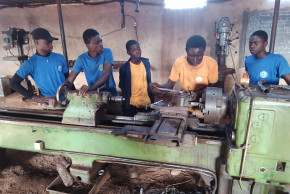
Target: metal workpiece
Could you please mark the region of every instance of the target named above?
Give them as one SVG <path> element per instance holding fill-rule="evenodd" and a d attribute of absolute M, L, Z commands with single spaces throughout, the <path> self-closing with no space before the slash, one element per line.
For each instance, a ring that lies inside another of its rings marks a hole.
<path fill-rule="evenodd" d="M 126 101 L 124 100 L 126 99 L 121 96 L 111 96 L 109 99 L 109 101 L 114 102 L 121 102 Z"/>
<path fill-rule="evenodd" d="M 258 82 L 259 89 L 264 93 L 262 94 L 266 94 L 270 93 L 270 90 L 266 87 L 263 85 L 266 81 L 263 79 Z"/>

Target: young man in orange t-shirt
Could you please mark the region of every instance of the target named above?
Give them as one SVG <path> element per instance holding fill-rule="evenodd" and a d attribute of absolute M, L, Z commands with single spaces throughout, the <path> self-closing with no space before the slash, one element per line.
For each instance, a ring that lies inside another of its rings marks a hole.
<path fill-rule="evenodd" d="M 133 116 L 139 112 L 148 112 L 152 109 L 149 108 L 145 109 L 146 105 L 151 104 L 154 100 L 153 94 L 149 88 L 149 84 L 151 83 L 151 78 L 150 65 L 149 60 L 141 57 L 141 50 L 140 46 L 138 42 L 134 40 L 129 40 L 126 45 L 127 54 L 131 57 L 120 69 L 120 79 L 119 86 L 122 92 L 122 96 L 126 99 L 125 100 L 122 105 L 124 115 L 129 116 Z"/>
<path fill-rule="evenodd" d="M 187 92 L 191 91 L 196 92 L 200 92 L 204 90 L 209 84 L 215 84 L 218 80 L 218 65 L 215 59 L 204 55 L 205 50 L 206 46 L 206 41 L 202 36 L 196 35 L 189 38 L 186 43 L 186 48 L 187 56 L 183 56 L 176 59 L 174 63 L 167 83 L 160 85 L 158 83 L 154 83 L 150 84 L 150 87 L 153 92 L 157 92 L 159 88 L 165 88 L 172 89 L 177 81 L 180 80 L 181 87 Z"/>

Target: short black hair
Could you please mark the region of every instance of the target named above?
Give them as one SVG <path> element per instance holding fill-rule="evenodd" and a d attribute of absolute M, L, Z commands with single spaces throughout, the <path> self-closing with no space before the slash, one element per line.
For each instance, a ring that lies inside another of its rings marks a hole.
<path fill-rule="evenodd" d="M 83 35 L 83 39 L 85 44 L 89 44 L 92 37 L 95 37 L 96 35 L 100 35 L 99 34 L 96 30 L 92 29 L 88 29 L 84 31 Z"/>
<path fill-rule="evenodd" d="M 130 50 L 132 45 L 137 45 L 135 44 L 139 45 L 139 43 L 135 40 L 129 40 L 128 42 L 127 40 L 126 46 L 126 50 L 129 51 Z"/>
<path fill-rule="evenodd" d="M 253 33 L 252 34 L 250 37 L 255 36 L 257 36 L 263 39 L 265 43 L 266 42 L 268 41 L 268 36 L 267 32 L 266 32 L 262 30 L 257 30 L 259 31 L 256 31 Z"/>
<path fill-rule="evenodd" d="M 187 40 L 186 45 L 186 50 L 187 52 L 189 48 L 201 48 L 205 49 L 206 47 L 206 42 L 204 38 L 202 36 L 198 35 L 193 35 L 195 36 L 192 36 Z"/>

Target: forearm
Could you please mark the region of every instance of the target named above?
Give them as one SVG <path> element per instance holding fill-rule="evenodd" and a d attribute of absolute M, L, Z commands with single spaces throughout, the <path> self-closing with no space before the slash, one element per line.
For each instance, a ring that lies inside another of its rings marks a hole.
<path fill-rule="evenodd" d="M 102 75 L 95 83 L 96 84 L 94 84 L 88 89 L 91 91 L 93 91 L 97 89 L 103 85 L 108 81 L 110 77 L 110 73 L 106 73 Z"/>
<path fill-rule="evenodd" d="M 286 74 L 282 76 L 285 81 L 286 81 L 287 85 L 290 85 L 290 74 Z"/>
<path fill-rule="evenodd" d="M 74 88 L 73 83 L 75 80 L 78 74 L 77 72 L 73 71 L 72 70 L 68 77 L 65 81 L 64 83 L 68 85 L 70 88 Z"/>
<path fill-rule="evenodd" d="M 160 85 L 159 84 L 159 88 L 162 88 L 173 89 L 173 88 L 175 84 L 176 83 L 170 80 L 167 80 L 169 81 L 164 84 Z"/>
<path fill-rule="evenodd" d="M 22 80 L 23 82 L 23 77 L 22 79 L 19 75 L 15 74 L 11 80 L 10 85 L 10 87 L 14 90 L 27 98 L 31 98 L 33 97 L 33 93 L 24 88 L 21 84 Z"/>

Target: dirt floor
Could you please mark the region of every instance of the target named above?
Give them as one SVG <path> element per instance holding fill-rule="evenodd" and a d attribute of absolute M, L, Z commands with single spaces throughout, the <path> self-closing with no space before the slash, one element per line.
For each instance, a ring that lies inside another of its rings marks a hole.
<path fill-rule="evenodd" d="M 166 169 L 147 167 L 136 167 L 139 176 L 134 179 L 129 178 L 129 174 L 125 165 L 117 165 L 115 164 L 111 166 L 111 178 L 104 184 L 99 193 L 104 194 L 125 194 L 136 193 L 153 194 L 159 194 L 163 193 L 174 194 L 178 194 L 203 193 L 201 188 L 197 187 L 199 176 L 195 174 L 188 172 L 175 173 L 170 170 Z M 46 189 L 58 175 L 56 168 L 57 156 L 52 156 L 21 151 L 11 150 L 6 150 L 6 155 L 8 159 L 7 165 L 0 170 L 0 193 L 7 194 L 13 193 L 18 194 L 33 194 L 48 193 Z M 79 194 L 84 192 L 74 192 Z M 95 179 L 100 179 L 100 176 Z"/>
<path fill-rule="evenodd" d="M 6 194 L 10 193 L 21 194 L 31 194 L 46 193 L 46 187 L 58 176 L 57 172 L 55 168 L 55 162 L 57 161 L 57 157 L 44 155 L 28 152 L 19 151 L 13 150 L 7 150 L 6 155 L 8 160 L 7 165 L 1 168 L 0 175 L 0 193 Z"/>

